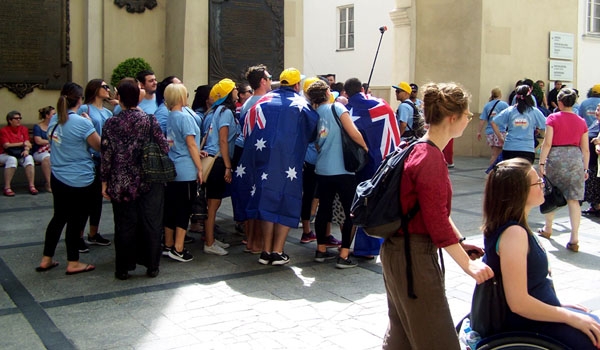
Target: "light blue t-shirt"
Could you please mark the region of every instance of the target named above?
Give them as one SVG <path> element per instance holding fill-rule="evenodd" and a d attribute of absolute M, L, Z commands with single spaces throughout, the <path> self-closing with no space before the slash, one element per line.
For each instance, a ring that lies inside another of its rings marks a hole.
<path fill-rule="evenodd" d="M 78 110 L 77 114 L 81 115 L 86 112 L 91 119 L 95 129 L 99 136 L 102 136 L 102 130 L 105 123 L 107 119 L 113 116 L 113 113 L 109 110 L 105 108 L 99 109 L 95 106 L 90 104 L 84 104 Z M 89 150 L 92 155 L 98 158 L 100 157 L 100 152 L 93 150 L 90 146 Z"/>
<path fill-rule="evenodd" d="M 308 145 L 304 160 L 305 162 L 310 164 L 315 165 L 318 157 L 318 153 L 314 142 L 312 142 Z"/>
<path fill-rule="evenodd" d="M 405 123 L 409 126 L 408 127 L 412 128 L 413 122 L 413 110 L 412 106 L 407 103 L 400 103 L 400 104 L 397 110 L 397 114 L 396 116 L 398 123 Z M 409 129 L 407 127 L 407 129 L 405 131 Z"/>
<path fill-rule="evenodd" d="M 199 128 L 201 128 L 202 124 L 202 120 L 198 114 L 189 107 L 188 106 L 184 106 L 182 109 L 183 112 L 188 114 L 192 117 Z"/>
<path fill-rule="evenodd" d="M 487 135 L 493 134 L 493 129 L 492 129 L 490 121 L 503 110 L 510 106 L 505 102 L 500 100 L 493 100 L 486 103 L 480 116 L 480 120 L 483 120 L 487 122 L 487 125 L 485 131 Z M 494 106 L 494 108 L 490 116 L 490 111 Z M 488 118 L 489 115 L 489 120 Z"/>
<path fill-rule="evenodd" d="M 208 132 L 207 140 L 204 149 L 209 155 L 215 155 L 220 150 L 219 141 L 219 130 L 223 127 L 228 127 L 228 134 L 227 138 L 228 144 L 228 151 L 230 160 L 233 156 L 235 145 L 235 141 L 239 132 L 239 125 L 236 120 L 232 111 L 224 106 L 218 106 L 212 117 L 210 126 Z"/>
<path fill-rule="evenodd" d="M 504 144 L 503 150 L 510 151 L 534 152 L 534 132 L 536 128 L 545 130 L 545 126 L 546 120 L 543 114 L 536 108 L 529 108 L 522 114 L 517 110 L 516 106 L 510 106 L 493 118 L 493 121 L 498 127 L 501 132 L 506 131 L 507 133 Z"/>
<path fill-rule="evenodd" d="M 600 97 L 590 97 L 585 100 L 580 104 L 579 109 L 577 114 L 585 120 L 588 127 L 588 133 L 589 137 L 594 137 L 598 136 L 600 130 L 596 121 L 595 112 L 597 106 L 600 102 Z"/>
<path fill-rule="evenodd" d="M 57 125 L 58 119 L 57 114 L 51 118 L 48 129 L 48 134 L 52 136 L 50 140 L 51 149 L 52 149 L 51 155 L 52 173 L 56 178 L 66 185 L 79 188 L 88 186 L 93 182 L 95 177 L 94 164 L 87 147 L 90 147 L 86 139 L 96 131 L 91 121 L 71 111 L 69 111 L 68 119 L 63 125 Z"/>
<path fill-rule="evenodd" d="M 153 94 L 153 98 L 149 99 L 143 98 L 141 102 L 139 103 L 138 107 L 139 107 L 147 114 L 154 114 L 158 107 L 156 103 L 156 96 L 157 95 Z"/>
<path fill-rule="evenodd" d="M 169 151 L 168 155 L 175 165 L 177 175 L 174 181 L 193 181 L 197 179 L 197 169 L 192 159 L 187 146 L 186 137 L 190 135 L 194 136 L 195 142 L 199 150 L 200 142 L 200 130 L 194 118 L 188 113 L 180 111 L 172 111 L 168 114 L 167 123 L 167 140 L 169 144 Z"/>
<path fill-rule="evenodd" d="M 163 101 L 160 106 L 158 106 L 156 110 L 154 115 L 158 122 L 164 134 L 167 135 L 167 121 L 169 114 L 169 112 L 166 106 Z"/>
<path fill-rule="evenodd" d="M 331 104 L 322 104 L 316 109 L 319 115 L 319 119 L 317 127 L 318 132 L 317 143 L 319 147 L 319 152 L 317 158 L 315 169 L 316 174 L 320 175 L 329 176 L 347 174 L 355 174 L 346 170 L 344 164 L 342 145 L 341 127 L 337 123 L 331 109 Z M 341 103 L 335 102 L 334 105 L 339 118 L 344 113 L 348 111 Z"/>
<path fill-rule="evenodd" d="M 262 96 L 263 95 L 253 95 L 245 102 L 240 111 L 239 117 L 239 121 L 240 131 L 238 136 L 236 139 L 235 145 L 239 147 L 244 147 L 244 139 L 242 131 L 244 125 L 245 119 L 247 113 L 250 109 Z"/>

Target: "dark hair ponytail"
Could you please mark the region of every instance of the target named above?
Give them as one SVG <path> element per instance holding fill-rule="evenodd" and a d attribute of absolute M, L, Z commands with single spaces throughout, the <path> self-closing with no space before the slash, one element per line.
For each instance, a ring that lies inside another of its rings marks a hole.
<path fill-rule="evenodd" d="M 520 114 L 523 114 L 527 110 L 533 108 L 534 104 L 533 102 L 533 98 L 531 95 L 532 90 L 530 86 L 526 85 L 521 85 L 516 88 L 516 107 Z"/>
<path fill-rule="evenodd" d="M 79 85 L 72 82 L 68 82 L 63 85 L 60 94 L 57 104 L 58 124 L 64 124 L 68 119 L 68 110 L 78 105 L 80 100 L 83 96 L 83 88 Z"/>

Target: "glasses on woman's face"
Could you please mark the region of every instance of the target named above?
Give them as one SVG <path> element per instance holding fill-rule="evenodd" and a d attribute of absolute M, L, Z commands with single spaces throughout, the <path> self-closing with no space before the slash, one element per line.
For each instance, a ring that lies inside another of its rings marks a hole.
<path fill-rule="evenodd" d="M 538 181 L 530 185 L 530 186 L 534 186 L 538 185 L 540 189 L 543 189 L 544 187 L 545 182 L 543 178 L 538 178 Z"/>
<path fill-rule="evenodd" d="M 248 93 L 251 94 L 254 92 L 250 89 L 248 90 L 239 91 L 240 94 L 244 94 Z"/>
<path fill-rule="evenodd" d="M 11 120 L 22 120 L 22 117 L 12 117 Z"/>
<path fill-rule="evenodd" d="M 107 91 L 110 91 L 110 89 L 109 85 L 103 84 L 105 85 L 100 86 Z"/>
<path fill-rule="evenodd" d="M 473 119 L 473 113 L 469 112 L 466 112 L 462 114 L 465 115 L 467 119 L 468 123 L 469 122 Z"/>

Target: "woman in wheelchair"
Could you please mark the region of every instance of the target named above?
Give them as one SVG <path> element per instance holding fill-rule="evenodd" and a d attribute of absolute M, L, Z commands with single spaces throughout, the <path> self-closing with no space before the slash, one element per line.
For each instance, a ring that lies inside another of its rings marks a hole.
<path fill-rule="evenodd" d="M 600 320 L 597 316 L 590 314 L 585 307 L 578 305 L 562 305 L 556 295 L 552 281 L 549 277 L 548 260 L 545 251 L 527 224 L 527 217 L 531 209 L 538 206 L 544 202 L 543 181 L 528 161 L 519 157 L 501 162 L 495 166 L 488 176 L 485 188 L 483 210 L 484 222 L 482 228 L 485 239 L 485 253 L 484 260 L 493 270 L 496 275 L 501 273 L 504 285 L 506 301 L 510 309 L 505 320 L 505 331 L 527 331 L 542 334 L 554 339 L 573 349 L 592 349 L 600 347 Z"/>

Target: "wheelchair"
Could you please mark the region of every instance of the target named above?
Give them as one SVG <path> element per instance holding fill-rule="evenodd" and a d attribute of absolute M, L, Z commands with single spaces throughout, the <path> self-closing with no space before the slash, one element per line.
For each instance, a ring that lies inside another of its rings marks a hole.
<path fill-rule="evenodd" d="M 533 332 L 521 331 L 520 332 L 513 331 L 509 332 L 504 332 L 483 338 L 478 342 L 475 350 L 527 350 L 531 349 L 544 350 L 564 350 L 569 348 L 561 343 L 545 335 Z M 462 324 L 464 320 L 470 318 L 470 313 L 460 320 L 456 327 L 457 334 L 459 334 Z"/>

